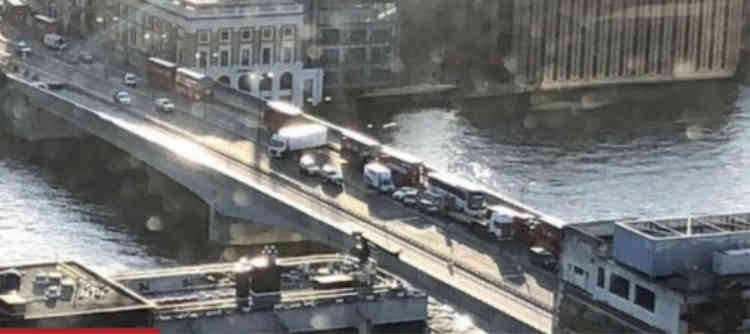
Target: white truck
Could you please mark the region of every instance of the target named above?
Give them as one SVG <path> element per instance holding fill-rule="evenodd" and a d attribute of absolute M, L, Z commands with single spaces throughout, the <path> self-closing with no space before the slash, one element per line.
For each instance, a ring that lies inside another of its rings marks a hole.
<path fill-rule="evenodd" d="M 490 214 L 488 226 L 488 232 L 493 235 L 499 240 L 506 240 L 512 238 L 513 234 L 513 222 L 517 219 L 531 219 L 531 216 L 501 205 L 498 205 L 487 208 Z"/>
<path fill-rule="evenodd" d="M 46 46 L 57 51 L 61 51 L 67 48 L 67 44 L 65 42 L 63 37 L 57 34 L 52 33 L 48 33 L 44 35 L 43 41 Z"/>
<path fill-rule="evenodd" d="M 392 177 L 391 170 L 387 167 L 377 162 L 372 162 L 365 165 L 363 173 L 363 182 L 367 185 L 378 190 L 383 193 L 389 193 L 395 191 L 395 186 Z"/>
<path fill-rule="evenodd" d="M 268 150 L 272 157 L 277 158 L 283 157 L 286 152 L 296 151 L 325 146 L 328 142 L 327 129 L 325 126 L 317 124 L 305 124 L 303 125 L 296 125 L 280 128 L 271 138 Z"/>

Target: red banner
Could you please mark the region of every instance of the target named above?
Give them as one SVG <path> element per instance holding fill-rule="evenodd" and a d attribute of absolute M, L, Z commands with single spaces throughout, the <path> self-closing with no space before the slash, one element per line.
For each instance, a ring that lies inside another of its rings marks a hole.
<path fill-rule="evenodd" d="M 130 328 L 126 329 L 114 328 L 82 328 L 76 329 L 74 328 L 68 329 L 4 329 L 0 328 L 0 334 L 158 334 L 160 333 L 159 329 L 149 328 Z"/>

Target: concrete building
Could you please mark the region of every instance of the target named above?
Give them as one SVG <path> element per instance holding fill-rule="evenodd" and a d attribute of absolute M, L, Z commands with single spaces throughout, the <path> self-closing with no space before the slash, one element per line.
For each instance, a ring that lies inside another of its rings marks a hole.
<path fill-rule="evenodd" d="M 540 89 L 552 89 L 613 84 L 638 83 L 724 78 L 734 75 L 739 61 L 743 20 L 744 0 L 515 0 L 513 12 L 513 53 L 504 59 L 505 65 L 512 73 L 517 84 Z"/>
<path fill-rule="evenodd" d="M 314 30 L 312 47 L 308 53 L 312 63 L 325 70 L 325 88 L 359 88 L 363 89 L 394 85 L 400 78 L 400 74 L 403 70 L 403 64 L 400 59 L 399 1 L 391 0 L 352 0 L 348 1 L 332 0 L 312 0 L 311 5 L 311 23 Z"/>
<path fill-rule="evenodd" d="M 306 101 L 316 104 L 322 100 L 323 70 L 306 66 L 306 39 L 308 6 L 302 0 L 235 0 L 213 1 L 187 0 L 177 1 L 133 0 L 108 0 L 106 4 L 98 9 L 98 17 L 109 29 L 117 50 L 125 52 L 130 63 L 141 66 L 148 56 L 155 56 L 201 72 L 222 83 L 237 89 L 261 95 L 268 98 L 286 100 L 300 106 Z"/>
<path fill-rule="evenodd" d="M 750 214 L 677 219 L 668 219 L 616 222 L 612 221 L 570 225 L 564 229 L 560 274 L 561 282 L 557 303 L 559 310 L 557 329 L 578 332 L 654 332 L 677 333 L 710 332 L 736 332 L 750 329 L 750 262 L 748 258 L 750 243 Z"/>
<path fill-rule="evenodd" d="M 36 16 L 31 18 L 34 24 L 57 24 L 56 32 L 60 33 L 72 38 L 83 38 L 87 36 L 95 20 L 95 7 L 97 3 L 102 1 L 88 0 L 30 0 L 29 3 L 33 12 Z"/>

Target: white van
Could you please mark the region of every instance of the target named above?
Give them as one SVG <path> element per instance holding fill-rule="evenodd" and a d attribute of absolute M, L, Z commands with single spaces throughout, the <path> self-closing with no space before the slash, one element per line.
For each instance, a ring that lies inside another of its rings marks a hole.
<path fill-rule="evenodd" d="M 391 170 L 385 166 L 377 162 L 373 162 L 365 165 L 363 173 L 363 182 L 367 185 L 376 189 L 384 193 L 390 193 L 395 191 L 395 186 L 392 180 Z"/>
<path fill-rule="evenodd" d="M 67 48 L 67 44 L 65 42 L 63 37 L 57 34 L 49 33 L 48 33 L 44 35 L 44 39 L 43 40 L 44 44 L 50 48 L 58 51 L 62 51 Z"/>

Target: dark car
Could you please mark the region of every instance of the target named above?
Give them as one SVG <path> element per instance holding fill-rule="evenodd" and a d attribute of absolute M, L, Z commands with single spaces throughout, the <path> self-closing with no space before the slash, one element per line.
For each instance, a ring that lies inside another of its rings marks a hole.
<path fill-rule="evenodd" d="M 86 52 L 83 52 L 78 55 L 79 62 L 86 64 L 92 64 L 94 61 L 94 57 L 90 54 Z"/>
<path fill-rule="evenodd" d="M 436 203 L 429 199 L 424 197 L 422 197 L 418 199 L 416 203 L 419 210 L 429 215 L 433 215 L 437 213 L 438 213 L 439 209 Z"/>
<path fill-rule="evenodd" d="M 325 183 L 329 183 L 339 187 L 343 187 L 344 182 L 342 173 L 340 169 L 331 164 L 327 164 L 322 167 L 320 174 L 323 179 Z"/>
<path fill-rule="evenodd" d="M 537 246 L 529 248 L 529 260 L 531 264 L 538 266 L 546 270 L 551 271 L 555 271 L 558 265 L 557 260 L 553 254 L 542 247 Z"/>

